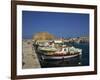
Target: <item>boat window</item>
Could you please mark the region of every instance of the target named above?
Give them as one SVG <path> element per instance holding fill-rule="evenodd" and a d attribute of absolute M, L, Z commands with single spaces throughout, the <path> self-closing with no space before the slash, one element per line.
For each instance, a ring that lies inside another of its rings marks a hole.
<path fill-rule="evenodd" d="M 66 51 L 66 49 L 63 50 Z"/>

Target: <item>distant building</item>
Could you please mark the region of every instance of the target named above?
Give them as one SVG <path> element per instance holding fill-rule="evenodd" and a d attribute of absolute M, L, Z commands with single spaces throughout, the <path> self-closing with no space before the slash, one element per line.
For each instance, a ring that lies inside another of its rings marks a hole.
<path fill-rule="evenodd" d="M 34 34 L 32 39 L 34 40 L 43 41 L 47 40 L 51 40 L 55 39 L 55 36 L 47 32 L 38 32 L 40 33 L 36 33 L 35 36 Z"/>

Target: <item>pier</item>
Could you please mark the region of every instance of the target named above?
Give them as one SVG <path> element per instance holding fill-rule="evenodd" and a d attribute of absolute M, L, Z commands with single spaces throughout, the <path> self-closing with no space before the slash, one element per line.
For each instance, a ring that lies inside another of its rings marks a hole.
<path fill-rule="evenodd" d="M 23 46 L 22 51 L 23 49 L 22 53 L 23 51 L 22 58 L 23 56 L 22 61 L 23 66 L 22 67 L 23 69 L 36 68 L 40 68 L 41 66 L 40 65 L 40 61 L 39 63 L 38 57 L 33 46 L 32 45 L 32 40 L 23 40 L 23 43 L 22 48 Z"/>

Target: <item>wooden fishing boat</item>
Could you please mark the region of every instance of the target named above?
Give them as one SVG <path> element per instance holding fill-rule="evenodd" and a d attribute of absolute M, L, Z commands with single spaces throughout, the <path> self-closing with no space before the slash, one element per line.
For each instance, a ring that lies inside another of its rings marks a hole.
<path fill-rule="evenodd" d="M 40 49 L 41 53 L 42 60 L 43 59 L 63 59 L 72 58 L 77 56 L 81 56 L 82 52 L 82 49 L 77 48 L 73 47 L 65 47 L 60 50 L 58 50 L 54 48 L 42 48 Z"/>

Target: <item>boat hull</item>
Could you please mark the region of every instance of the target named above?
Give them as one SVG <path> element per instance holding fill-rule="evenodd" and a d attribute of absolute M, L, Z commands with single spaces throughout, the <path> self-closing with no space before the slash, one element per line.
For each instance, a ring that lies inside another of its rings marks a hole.
<path fill-rule="evenodd" d="M 45 55 L 41 55 L 42 59 L 53 59 L 53 60 L 66 59 L 73 58 L 79 56 L 79 54 L 73 54 L 75 55 L 71 55 L 61 56 L 51 56 Z"/>

